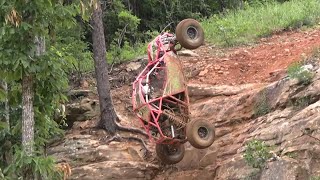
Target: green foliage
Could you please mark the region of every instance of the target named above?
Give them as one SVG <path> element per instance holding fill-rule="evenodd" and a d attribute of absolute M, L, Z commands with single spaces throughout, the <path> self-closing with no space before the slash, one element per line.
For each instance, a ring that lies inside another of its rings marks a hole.
<path fill-rule="evenodd" d="M 287 72 L 289 77 L 293 79 L 298 79 L 299 82 L 305 85 L 310 84 L 313 77 L 313 73 L 308 70 L 303 68 L 303 66 L 301 62 L 296 62 L 292 64 L 288 67 L 288 68 Z"/>
<path fill-rule="evenodd" d="M 128 11 L 126 10 L 121 11 L 118 15 L 118 17 L 120 26 L 125 27 L 127 27 L 128 31 L 131 32 L 135 30 L 137 30 L 137 28 L 140 22 L 140 19 L 137 17 L 133 15 Z"/>
<path fill-rule="evenodd" d="M 105 33 L 108 53 L 112 53 L 107 58 L 109 62 L 117 62 L 125 60 L 137 55 L 135 51 L 142 52 L 138 48 L 152 39 L 147 34 L 148 31 L 161 31 L 168 25 L 167 30 L 174 32 L 177 23 L 186 18 L 194 18 L 200 21 L 201 20 L 214 14 L 223 11 L 229 11 L 226 9 L 237 9 L 243 6 L 245 2 L 253 6 L 256 6 L 266 4 L 267 0 L 248 0 L 242 1 L 234 0 L 228 1 L 224 0 L 220 1 L 212 0 L 175 0 L 169 1 L 147 0 L 132 1 L 116 0 L 111 3 L 107 3 L 105 9 L 104 22 L 106 25 Z M 226 25 L 220 27 L 219 33 L 226 41 L 230 46 L 233 42 L 228 39 L 233 39 L 237 34 L 232 32 L 237 30 L 229 26 L 227 21 Z"/>
<path fill-rule="evenodd" d="M 0 121 L 0 131 L 2 131 L 8 128 L 8 124 L 5 122 Z"/>
<path fill-rule="evenodd" d="M 267 90 L 263 90 L 258 97 L 258 98 L 255 103 L 254 108 L 254 113 L 255 117 L 258 117 L 268 114 L 271 110 L 269 103 L 268 104 Z"/>
<path fill-rule="evenodd" d="M 125 10 L 122 10 L 118 15 L 119 25 L 118 29 L 115 33 L 115 37 L 114 41 L 116 41 L 117 45 L 121 46 L 122 44 L 123 46 L 123 42 L 126 41 L 130 42 L 131 44 L 136 43 L 137 39 L 135 38 L 137 35 L 137 29 L 140 22 L 140 19 L 136 16 L 132 15 L 129 11 Z"/>
<path fill-rule="evenodd" d="M 143 48 L 145 47 L 143 43 L 139 43 L 135 37 L 137 36 L 137 29 L 140 22 L 139 18 L 131 14 L 132 13 L 126 10 L 123 10 L 119 12 L 118 17 L 119 25 L 118 29 L 115 33 L 115 36 L 110 46 L 107 54 L 107 58 L 108 62 L 118 62 L 128 60 L 140 55 L 144 53 L 145 51 Z"/>
<path fill-rule="evenodd" d="M 275 32 L 281 31 L 285 29 L 296 28 L 303 26 L 311 26 L 317 24 L 320 19 L 320 1 L 316 0 L 291 0 L 291 1 L 280 3 L 272 1 L 264 2 L 260 5 L 252 5 L 252 3 L 244 3 L 243 9 L 235 10 L 227 10 L 226 13 L 219 15 L 215 15 L 203 21 L 202 24 L 205 30 L 206 36 L 206 40 L 213 43 L 224 46 L 231 46 L 239 44 L 245 44 L 254 42 L 258 38 L 267 36 Z"/>
<path fill-rule="evenodd" d="M 169 1 L 147 0 L 132 1 L 122 0 L 115 0 L 111 3 L 107 3 L 105 8 L 104 19 L 104 23 L 106 28 L 105 32 L 107 47 L 108 51 L 115 51 L 115 47 L 119 47 L 122 48 L 127 41 L 130 46 L 136 46 L 136 44 L 140 43 L 144 44 L 150 40 L 150 36 L 146 35 L 148 31 L 160 31 L 169 24 L 172 23 L 169 27 L 170 30 L 174 31 L 176 24 L 183 19 L 188 18 L 195 18 L 199 20 L 210 15 L 214 12 L 218 12 L 219 4 L 216 0 L 177 0 Z"/>
<path fill-rule="evenodd" d="M 88 72 L 92 72 L 94 69 L 94 62 L 92 58 L 92 53 L 89 51 L 88 44 L 82 40 L 85 39 L 85 27 L 79 24 L 75 24 L 74 26 L 68 29 L 60 28 L 57 29 L 57 38 L 54 46 L 51 46 L 50 51 L 53 53 L 55 53 L 53 57 L 57 57 L 65 62 L 64 70 L 69 76 L 75 74 L 79 76 L 78 78 L 81 78 L 82 74 Z"/>
<path fill-rule="evenodd" d="M 313 176 L 309 179 L 312 180 L 320 180 L 320 176 Z"/>
<path fill-rule="evenodd" d="M 10 89 L 6 97 L 0 99 L 0 107 L 5 98 L 9 99 L 10 113 L 10 127 L 6 130 L 0 130 L 0 168 L 9 179 L 18 179 L 26 170 L 37 176 L 45 176 L 44 179 L 60 179 L 53 169 L 54 160 L 42 156 L 44 147 L 49 139 L 62 133 L 58 125 L 53 119 L 54 112 L 60 103 L 67 101 L 66 97 L 64 93 L 68 87 L 68 75 L 72 70 L 74 63 L 77 67 L 80 60 L 91 60 L 90 53 L 87 52 L 87 44 L 82 42 L 83 34 L 78 32 L 80 28 L 75 27 L 76 22 L 74 17 L 80 12 L 78 4 L 63 4 L 63 1 L 41 0 L 34 1 L 0 1 L 0 17 L 6 17 L 0 19 L 0 77 L 7 82 Z M 21 95 L 22 91 L 21 82 L 22 77 L 30 74 L 34 79 L 34 101 L 35 125 L 35 152 L 33 156 L 29 157 L 19 150 L 21 145 L 21 110 L 22 112 Z M 46 51 L 42 56 L 35 56 L 35 37 L 40 37 L 45 39 Z M 12 154 L 14 158 L 14 162 L 7 168 L 8 161 L 5 162 L 3 158 L 6 153 Z M 7 144 L 11 144 L 15 147 L 13 152 L 9 150 Z"/>
<path fill-rule="evenodd" d="M 295 152 L 289 152 L 284 155 L 286 156 L 294 159 L 298 157 L 298 154 Z"/>
<path fill-rule="evenodd" d="M 122 1 L 126 8 L 132 10 L 133 14 L 141 19 L 141 24 L 139 27 L 139 31 L 143 32 L 147 30 L 152 30 L 161 31 L 163 27 L 165 27 L 168 23 L 173 22 L 173 25 L 177 24 L 180 20 L 187 18 L 195 18 L 197 19 L 208 16 L 216 12 L 220 9 L 219 2 L 212 0 L 175 0 L 169 1 L 147 0 L 140 0 L 138 1 Z M 173 30 L 175 26 L 171 26 L 172 30 Z"/>
<path fill-rule="evenodd" d="M 15 150 L 13 161 L 8 167 L 3 170 L 4 178 L 9 180 L 12 179 L 18 179 L 22 178 L 25 174 L 25 172 L 29 172 L 29 175 L 33 175 L 34 179 L 39 179 L 40 176 L 41 178 L 42 179 L 46 179 L 59 180 L 63 179 L 62 173 L 58 171 L 55 167 L 55 161 L 50 157 L 44 157 L 39 154 L 34 155 L 32 156 L 28 156 L 22 151 L 18 148 L 14 146 L 14 152 Z M 39 178 L 34 178 L 37 177 Z"/>
<path fill-rule="evenodd" d="M 247 143 L 244 154 L 244 157 L 247 164 L 254 168 L 258 168 L 260 169 L 264 168 L 266 163 L 269 158 L 271 158 L 271 155 L 269 147 L 263 142 L 262 141 L 253 139 Z"/>
<path fill-rule="evenodd" d="M 3 173 L 1 167 L 0 169 L 0 179 L 5 179 L 5 177 Z"/>
<path fill-rule="evenodd" d="M 312 101 L 310 96 L 307 96 L 303 97 L 299 97 L 293 100 L 292 100 L 290 105 L 291 105 L 297 110 L 303 109 L 304 108 L 311 104 Z"/>
<path fill-rule="evenodd" d="M 125 41 L 123 46 L 121 47 L 114 45 L 112 45 L 110 50 L 107 53 L 107 59 L 109 63 L 116 63 L 124 61 L 131 60 L 139 56 L 146 54 L 146 50 L 147 46 L 146 44 L 138 43 L 136 45 L 130 46 L 128 42 L 126 41 Z"/>

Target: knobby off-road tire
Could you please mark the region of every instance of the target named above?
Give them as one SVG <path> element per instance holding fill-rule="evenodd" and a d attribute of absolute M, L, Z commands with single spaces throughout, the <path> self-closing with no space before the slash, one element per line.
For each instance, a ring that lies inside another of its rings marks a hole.
<path fill-rule="evenodd" d="M 187 49 L 195 49 L 201 46 L 204 42 L 204 32 L 199 22 L 193 19 L 187 19 L 183 20 L 177 25 L 175 33 L 176 33 L 176 37 L 181 46 Z"/>
<path fill-rule="evenodd" d="M 185 148 L 183 144 L 177 145 L 158 144 L 157 144 L 156 145 L 156 152 L 158 157 L 163 163 L 168 164 L 175 164 L 179 162 L 183 159 L 185 151 Z"/>
<path fill-rule="evenodd" d="M 202 120 L 195 120 L 188 123 L 186 129 L 186 135 L 189 142 L 192 146 L 199 149 L 203 149 L 208 147 L 212 145 L 215 139 L 215 130 L 214 125 L 206 121 Z"/>

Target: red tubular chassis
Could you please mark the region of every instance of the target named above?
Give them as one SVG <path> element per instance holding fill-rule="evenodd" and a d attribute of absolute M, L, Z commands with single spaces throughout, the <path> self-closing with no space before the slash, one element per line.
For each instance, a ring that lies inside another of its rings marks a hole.
<path fill-rule="evenodd" d="M 145 130 L 149 136 L 150 140 L 156 143 L 156 151 L 159 158 L 162 162 L 169 164 L 177 163 L 182 160 L 184 153 L 184 143 L 188 141 L 193 146 L 200 149 L 209 147 L 214 142 L 214 125 L 204 120 L 195 120 L 191 121 L 189 117 L 189 100 L 185 76 L 184 76 L 181 63 L 177 55 L 176 45 L 178 44 L 188 49 L 193 49 L 197 48 L 203 44 L 204 38 L 203 30 L 198 22 L 192 19 L 185 19 L 177 25 L 175 34 L 167 33 L 163 33 L 157 36 L 148 46 L 148 64 L 133 83 L 132 103 L 134 112 L 136 113 Z"/>
<path fill-rule="evenodd" d="M 150 138 L 157 143 L 170 144 L 186 142 L 186 137 L 180 131 L 185 131 L 185 126 L 189 120 L 189 100 L 186 86 L 181 64 L 176 54 L 176 51 L 173 49 L 176 43 L 174 34 L 165 33 L 158 36 L 149 44 L 148 49 L 149 62 L 146 68 L 142 71 L 133 84 L 133 92 L 132 99 L 133 107 Z M 173 125 L 168 126 L 164 125 L 167 120 L 173 121 Z M 155 52 L 153 48 L 157 48 Z"/>

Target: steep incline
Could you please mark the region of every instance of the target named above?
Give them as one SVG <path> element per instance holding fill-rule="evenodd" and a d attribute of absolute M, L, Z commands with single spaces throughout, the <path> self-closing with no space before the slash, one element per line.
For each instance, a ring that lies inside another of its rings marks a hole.
<path fill-rule="evenodd" d="M 176 171 L 171 171 L 158 175 L 156 179 L 215 179 L 220 180 L 233 179 L 266 179 L 271 180 L 278 179 L 299 180 L 320 177 L 320 133 L 319 128 L 320 122 L 318 109 L 320 86 L 319 76 L 320 30 L 311 30 L 304 32 L 286 32 L 262 39 L 258 44 L 251 46 L 222 49 L 212 47 L 208 45 L 202 47 L 194 51 L 200 56 L 182 57 L 189 79 L 190 94 L 192 101 L 191 105 L 192 117 L 206 119 L 215 124 L 217 138 L 215 142 L 210 148 L 203 150 L 197 150 L 187 145 L 186 156 L 183 161 L 176 165 Z M 246 142 L 253 138 L 261 140 L 273 147 L 274 158 L 268 164 L 268 168 L 261 171 L 248 167 L 243 158 L 243 153 Z M 309 71 L 315 76 L 309 85 L 302 84 L 295 79 L 285 78 L 287 67 L 295 61 L 302 61 L 313 68 Z M 261 115 L 256 113 L 260 110 L 264 111 Z M 317 57 L 312 53 L 318 53 Z"/>
<path fill-rule="evenodd" d="M 95 126 L 98 111 L 96 98 L 95 83 L 88 79 L 84 81 L 82 89 L 88 89 L 91 94 L 84 97 L 89 98 L 75 103 L 85 115 L 81 117 L 82 121 L 76 121 L 63 140 L 50 148 L 48 153 L 57 157 L 61 162 L 65 161 L 72 165 L 73 171 L 71 179 L 101 180 L 108 179 L 209 179 L 245 179 L 258 171 L 246 165 L 242 157 L 245 143 L 252 138 L 260 139 L 273 146 L 275 155 L 279 158 L 269 162 L 269 168 L 260 173 L 261 179 L 287 179 L 293 180 L 308 179 L 315 176 L 320 176 L 320 119 L 319 102 L 320 92 L 319 57 L 307 58 L 320 47 L 320 29 L 316 30 L 285 32 L 261 39 L 259 43 L 249 46 L 229 48 L 224 49 L 206 45 L 194 51 L 195 55 L 190 54 L 181 56 L 189 82 L 192 118 L 203 118 L 215 124 L 217 138 L 215 142 L 210 148 L 203 150 L 196 150 L 187 143 L 185 157 L 179 164 L 172 166 L 163 166 L 153 157 L 144 159 L 140 144 L 130 142 L 122 143 L 114 142 L 107 144 L 108 135 L 100 130 L 89 129 Z M 131 84 L 136 75 L 145 66 L 145 59 L 129 62 L 114 66 L 111 77 L 113 100 L 120 118 L 123 125 L 140 127 L 132 111 L 130 96 L 131 92 Z M 306 64 L 312 65 L 312 72 L 315 76 L 309 85 L 301 85 L 295 80 L 285 78 L 288 65 L 299 60 L 304 60 Z M 257 108 L 265 108 L 266 115 L 255 116 Z M 304 134 L 304 130 L 310 130 L 309 134 Z M 148 145 L 152 150 L 153 144 L 149 143 Z"/>

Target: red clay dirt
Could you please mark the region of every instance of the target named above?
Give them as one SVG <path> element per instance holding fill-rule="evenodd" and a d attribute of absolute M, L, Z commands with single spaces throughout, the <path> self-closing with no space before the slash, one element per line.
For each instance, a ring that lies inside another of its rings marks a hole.
<path fill-rule="evenodd" d="M 279 79 L 284 76 L 288 66 L 294 62 L 303 60 L 312 53 L 313 50 L 320 47 L 320 29 L 304 31 L 281 32 L 268 38 L 263 38 L 256 44 L 252 46 L 238 47 L 224 49 L 216 48 L 210 45 L 205 45 L 194 51 L 200 56 L 198 57 L 182 57 L 185 67 L 186 73 L 189 78 L 189 83 L 195 83 L 219 85 L 235 85 L 247 83 L 262 83 L 271 82 Z"/>

